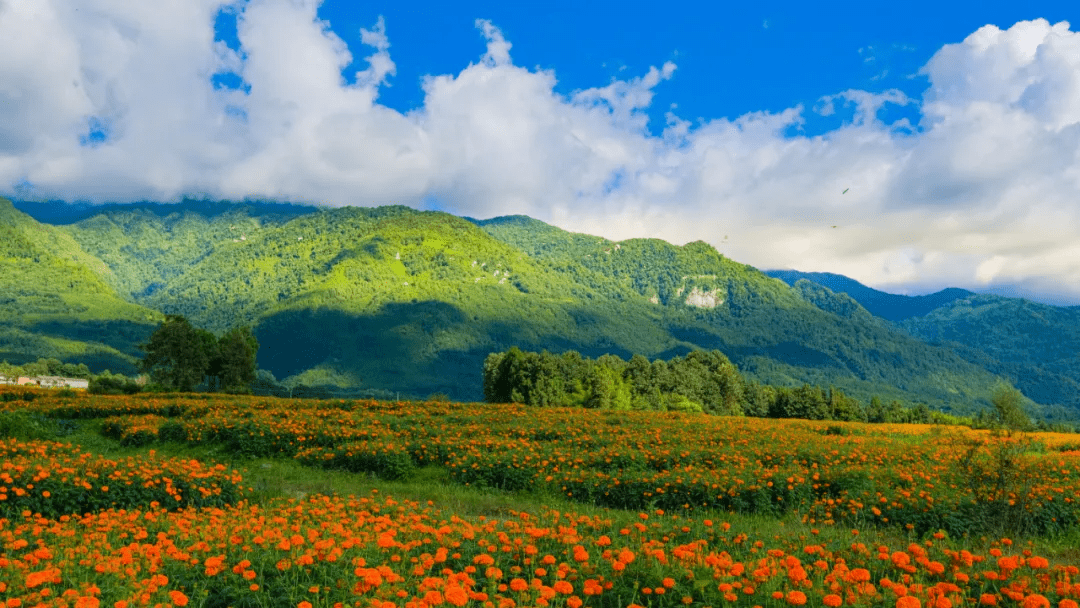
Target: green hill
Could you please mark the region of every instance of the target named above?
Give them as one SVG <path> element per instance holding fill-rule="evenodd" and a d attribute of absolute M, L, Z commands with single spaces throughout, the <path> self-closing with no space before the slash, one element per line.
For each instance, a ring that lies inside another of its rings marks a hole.
<path fill-rule="evenodd" d="M 1024 299 L 974 294 L 941 307 L 924 316 L 905 320 L 900 326 L 912 335 L 930 343 L 946 346 L 966 359 L 1008 379 L 1026 395 L 1041 404 L 1060 406 L 1046 411 L 1051 418 L 1074 416 L 1080 409 L 1080 307 L 1059 307 L 1032 302 Z"/>
<path fill-rule="evenodd" d="M 259 365 L 281 379 L 359 389 L 383 389 L 416 396 L 439 392 L 464 400 L 481 397 L 481 366 L 485 355 L 515 346 L 525 349 L 670 358 L 700 348 L 722 350 L 749 376 L 774 385 L 832 384 L 857 397 L 922 401 L 963 413 L 985 401 L 996 377 L 950 350 L 923 343 L 870 315 L 859 304 L 804 285 L 795 288 L 727 258 L 700 241 L 680 247 L 648 238 L 617 242 L 576 234 L 521 216 L 480 221 L 401 207 L 321 209 L 304 208 L 270 209 L 241 204 L 199 205 L 113 207 L 69 225 L 41 227 L 29 241 L 67 254 L 95 281 L 95 294 L 110 293 L 112 306 L 185 315 L 198 326 L 218 332 L 235 325 L 252 324 L 260 341 Z"/>
<path fill-rule="evenodd" d="M 845 294 L 860 304 L 873 315 L 894 322 L 900 322 L 910 318 L 924 316 L 938 308 L 975 294 L 973 292 L 956 288 L 948 288 L 931 294 L 916 296 L 893 294 L 871 288 L 845 276 L 831 273 L 815 272 L 803 272 L 792 270 L 770 270 L 765 273 L 790 285 L 804 279 L 814 284 L 820 285 L 837 294 Z"/>
<path fill-rule="evenodd" d="M 121 298 L 110 285 L 118 279 L 109 266 L 83 250 L 64 229 L 39 223 L 14 208 L 9 200 L 0 199 L 0 354 L 0 360 L 18 363 L 45 357 L 85 363 L 99 369 L 110 368 L 115 371 L 134 371 L 133 364 L 140 355 L 134 345 L 143 340 L 162 318 L 162 314 Z"/>
<path fill-rule="evenodd" d="M 788 271 L 768 271 L 769 274 L 796 286 L 813 282 L 816 290 L 829 293 L 831 298 L 846 298 L 857 302 L 882 319 L 896 322 L 896 327 L 927 343 L 947 348 L 966 360 L 1005 378 L 1036 402 L 1050 407 L 1043 408 L 1042 415 L 1048 419 L 1066 418 L 1075 419 L 1080 411 L 1080 307 L 1061 307 L 1032 302 L 1026 299 L 977 294 L 961 289 L 951 288 L 923 296 L 903 296 L 874 290 L 842 275 Z"/>

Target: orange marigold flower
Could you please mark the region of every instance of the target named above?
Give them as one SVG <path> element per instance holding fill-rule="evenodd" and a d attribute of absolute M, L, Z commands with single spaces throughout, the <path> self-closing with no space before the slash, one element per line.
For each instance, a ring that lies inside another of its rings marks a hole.
<path fill-rule="evenodd" d="M 171 590 L 169 594 L 171 602 L 176 606 L 182 607 L 188 605 L 188 597 L 182 592 L 178 590 Z"/>
<path fill-rule="evenodd" d="M 572 596 L 566 599 L 566 605 L 570 608 L 580 608 L 583 604 L 583 600 L 577 596 Z"/>
<path fill-rule="evenodd" d="M 671 588 L 675 586 L 675 581 L 673 578 L 667 577 L 662 580 L 662 585 L 667 588 Z"/>
<path fill-rule="evenodd" d="M 444 592 L 444 596 L 447 602 L 454 606 L 462 607 L 469 601 L 468 593 L 460 585 L 452 584 L 447 586 Z"/>
<path fill-rule="evenodd" d="M 832 594 L 824 596 L 822 600 L 823 604 L 829 608 L 837 608 L 843 604 L 843 600 L 840 595 Z"/>
<path fill-rule="evenodd" d="M 921 601 L 917 598 L 910 595 L 904 595 L 906 596 L 899 597 L 896 602 L 896 608 L 921 608 Z"/>
<path fill-rule="evenodd" d="M 1022 608 L 1050 608 L 1050 602 L 1045 596 L 1038 594 L 1032 594 L 1025 597 L 1022 604 Z"/>
<path fill-rule="evenodd" d="M 573 593 L 573 585 L 565 580 L 558 580 L 551 586 L 556 592 L 561 594 L 568 595 Z"/>
<path fill-rule="evenodd" d="M 998 598 L 996 595 L 989 593 L 983 593 L 979 599 L 979 604 L 985 606 L 996 606 L 998 603 Z"/>
<path fill-rule="evenodd" d="M 1039 556 L 1032 556 L 1027 560 L 1027 564 L 1030 568 L 1035 569 L 1044 569 L 1049 567 L 1049 563 L 1047 559 Z"/>
<path fill-rule="evenodd" d="M 789 591 L 785 598 L 786 603 L 793 606 L 801 606 L 806 604 L 807 598 L 805 594 L 801 591 Z"/>
<path fill-rule="evenodd" d="M 1080 608 L 1075 600 L 1069 599 L 1062 599 L 1059 603 L 1058 608 Z"/>
<path fill-rule="evenodd" d="M 528 582 L 521 578 L 515 578 L 510 581 L 510 588 L 512 591 L 519 592 L 526 591 L 529 587 Z"/>

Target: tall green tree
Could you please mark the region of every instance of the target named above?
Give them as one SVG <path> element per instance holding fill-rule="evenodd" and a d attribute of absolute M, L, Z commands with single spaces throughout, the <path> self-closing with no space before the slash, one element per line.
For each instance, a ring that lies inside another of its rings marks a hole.
<path fill-rule="evenodd" d="M 991 402 L 993 406 L 991 413 L 991 418 L 996 427 L 1009 431 L 1027 431 L 1032 425 L 1031 419 L 1025 410 L 1024 397 L 1021 391 L 1006 383 L 1002 382 L 995 387 Z"/>
<path fill-rule="evenodd" d="M 221 388 L 228 392 L 243 392 L 249 390 L 256 377 L 256 355 L 258 351 L 259 345 L 250 327 L 239 327 L 229 330 L 216 341 L 214 358 L 211 362 L 211 371 L 218 379 Z"/>
<path fill-rule="evenodd" d="M 211 342 L 216 343 L 213 335 L 193 327 L 187 319 L 180 315 L 168 315 L 158 328 L 150 337 L 146 344 L 141 345 L 146 355 L 139 365 L 140 370 L 149 374 L 153 381 L 170 390 L 189 392 L 202 381 L 210 365 L 213 352 L 208 352 Z"/>

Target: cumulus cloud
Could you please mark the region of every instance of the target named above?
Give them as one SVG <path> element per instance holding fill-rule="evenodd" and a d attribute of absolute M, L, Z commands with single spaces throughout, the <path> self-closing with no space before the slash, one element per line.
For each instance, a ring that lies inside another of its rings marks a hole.
<path fill-rule="evenodd" d="M 692 121 L 669 112 L 663 133 L 651 134 L 646 125 L 655 90 L 678 73 L 674 62 L 565 96 L 555 93 L 556 73 L 514 65 L 511 44 L 495 24 L 479 18 L 477 59 L 457 73 L 427 76 L 423 104 L 405 114 L 379 104 L 379 93 L 397 74 L 391 55 L 393 26 L 381 20 L 360 32 L 367 66 L 348 81 L 342 75 L 354 52 L 318 14 L 315 0 L 164 0 L 136 5 L 118 0 L 0 0 L 0 108 L 0 191 L 42 197 L 99 201 L 174 200 L 186 195 L 232 198 L 256 197 L 339 205 L 407 204 L 481 217 L 522 212 L 566 228 L 615 238 L 658 237 L 677 242 L 706 239 L 732 258 L 764 268 L 783 267 L 839 272 L 885 289 L 922 290 L 951 285 L 1057 296 L 1080 302 L 1080 224 L 1075 203 L 1080 193 L 1080 37 L 1067 23 L 1022 22 L 1005 29 L 989 25 L 938 51 L 922 70 L 930 85 L 920 100 L 895 92 L 842 91 L 816 101 L 818 114 L 852 110 L 852 119 L 821 136 L 800 135 L 805 108 Z M 214 41 L 214 19 L 223 8 L 236 15 L 239 50 Z M 917 106 L 919 124 L 881 119 L 889 106 Z M 221 86 L 226 73 L 241 85 Z"/>

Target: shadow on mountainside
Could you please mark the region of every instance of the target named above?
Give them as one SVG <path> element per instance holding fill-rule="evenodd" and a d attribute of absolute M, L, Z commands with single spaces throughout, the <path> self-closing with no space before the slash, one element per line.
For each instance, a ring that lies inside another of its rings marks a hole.
<path fill-rule="evenodd" d="M 512 322 L 473 317 L 445 302 L 423 301 L 412 303 L 393 303 L 385 305 L 374 315 L 361 315 L 328 309 L 287 311 L 264 317 L 254 330 L 260 345 L 258 364 L 281 380 L 320 365 L 355 379 L 355 386 L 340 388 L 384 389 L 416 397 L 442 392 L 455 400 L 482 400 L 482 363 L 490 353 L 504 351 L 514 346 L 527 350 L 548 350 L 554 352 L 577 350 L 589 358 L 611 353 L 627 359 L 634 354 L 611 340 L 595 340 L 585 343 L 559 335 L 541 333 L 526 320 Z M 604 321 L 579 310 L 573 317 L 578 326 L 590 326 Z"/>

